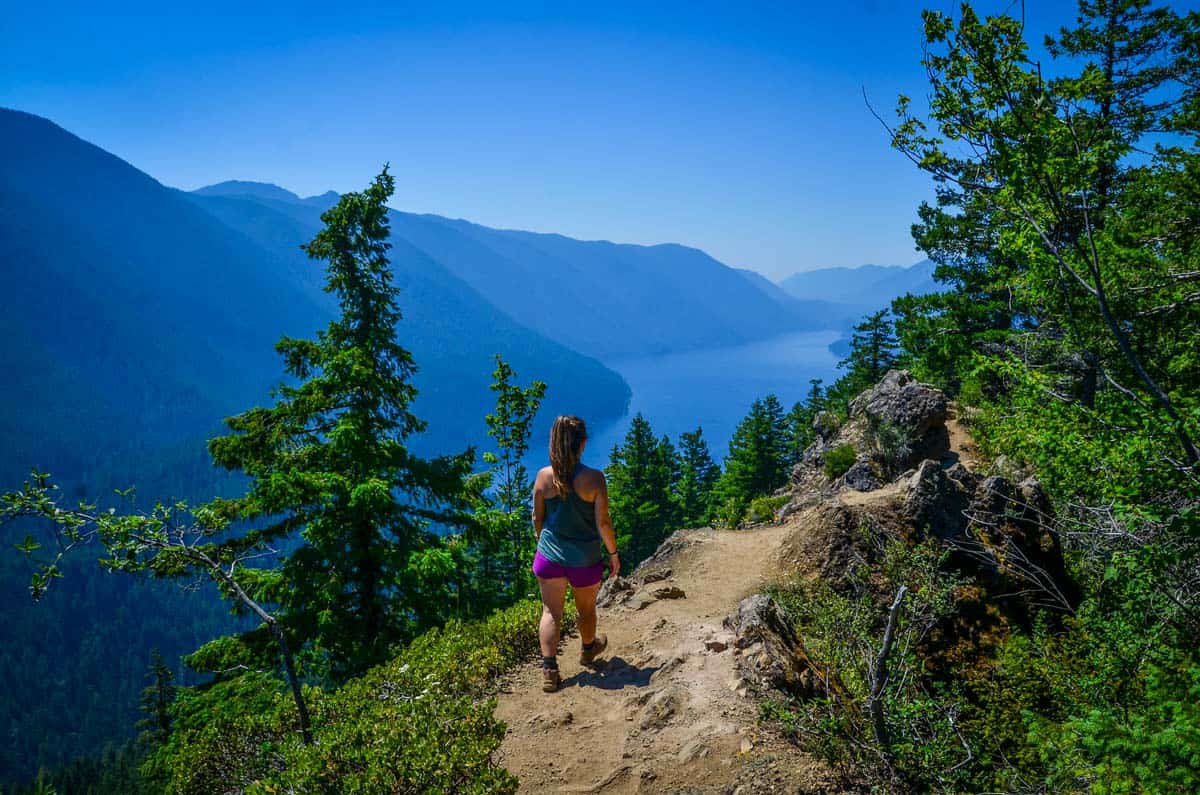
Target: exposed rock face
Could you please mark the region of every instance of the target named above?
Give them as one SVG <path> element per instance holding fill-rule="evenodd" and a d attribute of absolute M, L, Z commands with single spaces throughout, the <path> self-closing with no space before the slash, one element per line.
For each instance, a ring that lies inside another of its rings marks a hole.
<path fill-rule="evenodd" d="M 597 595 L 597 605 L 602 608 L 617 605 L 626 605 L 635 609 L 640 609 L 647 606 L 657 599 L 686 598 L 683 590 L 669 583 L 651 588 L 647 586 L 670 580 L 673 575 L 673 569 L 667 565 L 678 552 L 692 544 L 694 540 L 689 529 L 680 529 L 661 543 L 653 555 L 645 560 L 629 575 L 610 578 L 603 583 Z"/>
<path fill-rule="evenodd" d="M 947 540 L 960 537 L 967 527 L 967 514 L 975 487 L 975 476 L 962 467 L 958 478 L 954 478 L 935 461 L 925 459 L 908 480 L 903 493 L 903 513 L 918 535 L 929 535 Z"/>
<path fill-rule="evenodd" d="M 851 576 L 859 565 L 872 559 L 875 555 L 866 537 L 860 530 L 861 517 L 850 507 L 838 502 L 824 502 L 811 508 L 803 527 L 787 538 L 781 546 L 779 554 L 782 563 L 786 568 L 798 570 L 809 576 L 816 576 L 840 590 L 849 586 Z"/>
<path fill-rule="evenodd" d="M 637 586 L 629 578 L 617 576 L 608 578 L 602 585 L 597 596 L 597 607 L 607 607 L 624 602 L 631 598 Z"/>
<path fill-rule="evenodd" d="M 848 421 L 841 425 L 833 414 L 819 412 L 812 423 L 818 438 L 807 448 L 791 474 L 793 500 L 780 511 L 781 519 L 825 499 L 843 487 L 863 492 L 876 490 L 901 472 L 917 465 L 924 459 L 941 460 L 949 451 L 949 435 L 945 425 L 949 403 L 944 393 L 933 386 L 916 381 L 906 370 L 892 370 L 877 384 L 854 399 L 850 405 Z M 828 452 L 843 445 L 852 445 L 857 453 L 857 460 L 841 477 L 831 482 L 824 472 L 825 457 Z"/>
<path fill-rule="evenodd" d="M 849 406 L 850 422 L 886 422 L 903 429 L 909 440 L 907 457 L 888 462 L 897 473 L 925 458 L 939 459 L 949 451 L 949 439 L 945 424 L 949 402 L 944 393 L 933 386 L 916 381 L 906 370 L 890 370 L 880 382 L 854 399 Z"/>
<path fill-rule="evenodd" d="M 1053 528 L 1052 506 L 1045 492 L 1033 477 L 1016 484 L 1000 475 L 985 477 L 971 472 L 958 464 L 944 470 L 933 461 L 925 460 L 908 479 L 902 492 L 902 513 L 918 537 L 929 535 L 947 541 L 957 550 L 959 565 L 987 582 L 1007 578 L 1038 587 L 1045 597 L 1064 605 L 1075 605 L 1078 593 L 1066 574 L 1059 540 Z"/>
<path fill-rule="evenodd" d="M 929 385 L 918 382 L 907 370 L 890 370 L 880 382 L 870 389 L 862 393 L 851 402 L 849 412 L 851 418 L 864 415 L 871 415 L 882 418 L 907 428 L 918 436 L 944 423 L 948 407 L 948 400 L 941 391 Z"/>
<path fill-rule="evenodd" d="M 881 487 L 885 481 L 872 459 L 868 457 L 860 455 L 853 465 L 839 478 L 844 485 L 857 491 L 871 491 Z"/>
<path fill-rule="evenodd" d="M 824 411 L 820 411 L 815 416 L 813 422 L 813 427 L 819 439 L 826 442 L 831 441 L 836 435 L 840 427 L 840 423 L 834 414 Z"/>
<path fill-rule="evenodd" d="M 741 653 L 741 664 L 748 674 L 759 684 L 780 690 L 800 699 L 810 698 L 824 691 L 824 684 L 810 660 L 808 654 L 786 615 L 774 600 L 761 593 L 742 600 L 735 612 L 724 620 L 724 626 L 734 633 L 734 645 Z"/>

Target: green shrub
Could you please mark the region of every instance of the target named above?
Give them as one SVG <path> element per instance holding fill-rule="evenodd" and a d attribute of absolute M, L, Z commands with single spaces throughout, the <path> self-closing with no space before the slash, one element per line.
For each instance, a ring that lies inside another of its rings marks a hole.
<path fill-rule="evenodd" d="M 745 521 L 748 509 L 747 501 L 744 496 L 739 495 L 728 498 L 719 508 L 717 515 L 718 523 L 727 529 L 734 530 L 739 528 Z"/>
<path fill-rule="evenodd" d="M 824 472 L 829 479 L 835 479 L 845 474 L 857 459 L 857 453 L 854 445 L 847 443 L 834 448 L 826 453 L 824 457 Z"/>
<path fill-rule="evenodd" d="M 803 702 L 767 702 L 761 709 L 761 719 L 776 722 L 807 750 L 839 769 L 855 781 L 867 783 L 882 791 L 962 791 L 966 771 L 954 767 L 964 756 L 954 725 L 948 718 L 962 697 L 954 688 L 932 686 L 925 675 L 925 662 L 918 653 L 924 638 L 953 611 L 952 594 L 961 581 L 943 570 L 947 553 L 931 542 L 911 547 L 901 541 L 874 537 L 868 527 L 863 529 L 872 545 L 882 548 L 875 564 L 863 563 L 849 574 L 849 587 L 836 589 L 823 580 L 802 580 L 768 591 L 792 618 L 811 658 L 825 671 L 832 684 L 832 695 Z M 865 707 L 870 690 L 870 667 L 877 654 L 890 598 L 902 583 L 910 590 L 899 617 L 884 698 L 884 713 L 890 741 L 888 748 L 879 748 Z"/>
<path fill-rule="evenodd" d="M 880 416 L 868 413 L 865 439 L 870 448 L 881 457 L 887 466 L 891 467 L 911 457 L 913 440 L 909 429 Z"/>
<path fill-rule="evenodd" d="M 790 499 L 790 495 L 779 495 L 777 496 L 761 496 L 751 501 L 749 508 L 748 517 L 750 521 L 758 523 L 773 522 L 779 509 Z"/>
<path fill-rule="evenodd" d="M 418 637 L 392 660 L 330 692 L 308 686 L 304 692 L 312 718 L 315 743 L 307 747 L 300 742 L 294 705 L 278 679 L 253 673 L 180 698 L 175 732 L 145 763 L 143 773 L 171 793 L 209 793 L 242 790 L 248 793 L 425 793 L 515 792 L 518 781 L 492 758 L 504 735 L 505 725 L 493 716 L 494 702 L 487 699 L 498 675 L 536 653 L 540 602 L 527 600 L 483 620 L 467 623 L 456 621 Z M 569 607 L 567 626 L 574 622 L 573 608 Z"/>

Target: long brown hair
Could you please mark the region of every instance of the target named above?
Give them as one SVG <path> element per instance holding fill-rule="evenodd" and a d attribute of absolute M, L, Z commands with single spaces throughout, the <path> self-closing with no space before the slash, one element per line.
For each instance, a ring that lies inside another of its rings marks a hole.
<path fill-rule="evenodd" d="M 580 460 L 582 443 L 587 439 L 586 425 L 581 418 L 571 415 L 559 415 L 554 422 L 550 436 L 550 457 L 554 478 L 554 483 L 560 495 L 565 498 L 570 491 L 572 476 Z"/>

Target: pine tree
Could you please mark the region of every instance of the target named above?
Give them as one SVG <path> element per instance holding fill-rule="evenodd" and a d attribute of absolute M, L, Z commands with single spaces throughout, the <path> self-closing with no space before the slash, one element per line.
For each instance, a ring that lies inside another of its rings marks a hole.
<path fill-rule="evenodd" d="M 159 651 L 156 647 L 151 654 L 151 663 L 148 673 L 150 683 L 143 689 L 140 699 L 140 708 L 145 717 L 137 723 L 137 728 L 142 730 L 138 740 L 145 746 L 159 745 L 166 740 L 170 733 L 172 723 L 171 719 L 170 708 L 175 698 L 177 687 L 173 684 L 174 674 L 164 661 Z"/>
<path fill-rule="evenodd" d="M 675 484 L 674 496 L 682 526 L 698 526 L 710 523 L 714 509 L 714 490 L 720 475 L 720 467 L 712 460 L 707 443 L 703 437 L 701 428 L 697 427 L 695 431 L 681 433 L 679 445 L 679 476 Z"/>
<path fill-rule="evenodd" d="M 889 309 L 882 309 L 867 316 L 854 327 L 849 355 L 838 363 L 838 367 L 849 367 L 850 376 L 862 389 L 879 382 L 896 361 L 898 342 L 895 335 L 892 323 L 888 317 Z M 862 390 L 856 389 L 855 394 Z"/>
<path fill-rule="evenodd" d="M 546 391 L 546 383 L 534 380 L 527 388 L 516 384 L 516 371 L 497 354 L 491 389 L 496 395 L 496 410 L 486 416 L 488 433 L 495 441 L 497 450 L 484 452 L 483 459 L 491 468 L 472 479 L 474 529 L 470 534 L 473 556 L 479 567 L 479 581 L 470 600 L 473 614 L 481 614 L 511 602 L 529 592 L 535 586 L 530 568 L 533 554 L 529 524 L 529 497 L 533 485 L 523 459 L 527 452 L 533 422 Z"/>
<path fill-rule="evenodd" d="M 297 385 L 280 384 L 272 408 L 254 408 L 225 420 L 232 433 L 210 440 L 209 449 L 218 465 L 248 474 L 252 480 L 248 493 L 228 505 L 239 518 L 264 522 L 261 538 L 283 538 L 300 531 L 304 543 L 285 559 L 277 577 L 263 582 L 283 607 L 284 622 L 294 634 L 323 651 L 336 678 L 359 672 L 385 659 L 390 649 L 439 617 L 438 606 L 422 592 L 431 579 L 428 549 L 440 545 L 430 523 L 457 524 L 471 453 L 425 461 L 409 452 L 405 439 L 426 427 L 409 409 L 417 392 L 411 380 L 417 369 L 411 355 L 396 339 L 396 326 L 401 318 L 387 254 L 389 227 L 387 203 L 395 184 L 386 167 L 365 192 L 346 194 L 321 217 L 326 227 L 304 248 L 310 257 L 328 262 L 327 291 L 338 295 L 342 313 L 312 340 L 284 338 L 276 346 Z"/>
<path fill-rule="evenodd" d="M 748 413 L 739 423 L 731 439 L 719 488 L 722 501 L 742 501 L 747 503 L 755 497 L 770 493 L 785 484 L 788 476 L 787 461 L 787 428 L 782 406 L 776 396 L 770 395 L 753 402 Z"/>
<path fill-rule="evenodd" d="M 810 390 L 805 400 L 796 402 L 785 418 L 785 452 L 784 457 L 785 469 L 789 474 L 792 469 L 801 459 L 804 452 L 815 439 L 816 435 L 813 424 L 816 414 L 824 409 L 826 401 L 821 379 L 810 379 Z"/>
<path fill-rule="evenodd" d="M 610 510 L 617 533 L 624 567 L 631 568 L 653 552 L 665 537 L 675 529 L 676 508 L 672 495 L 674 474 L 678 468 L 673 447 L 667 439 L 657 440 L 649 423 L 639 412 L 633 419 L 622 444 L 613 447 L 607 474 Z"/>

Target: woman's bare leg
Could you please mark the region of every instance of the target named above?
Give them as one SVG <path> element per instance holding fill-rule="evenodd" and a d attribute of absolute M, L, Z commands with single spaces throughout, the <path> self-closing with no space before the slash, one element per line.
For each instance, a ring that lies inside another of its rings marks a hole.
<path fill-rule="evenodd" d="M 573 588 L 575 603 L 578 613 L 578 624 L 581 640 L 585 645 L 591 643 L 596 637 L 597 622 L 596 603 L 600 583 L 591 586 L 580 588 Z"/>
<path fill-rule="evenodd" d="M 565 598 L 568 581 L 565 577 L 547 579 L 538 578 L 543 606 L 539 630 L 539 637 L 542 657 L 556 657 L 562 623 Z M 593 615 L 594 613 L 594 595 L 593 597 Z"/>

